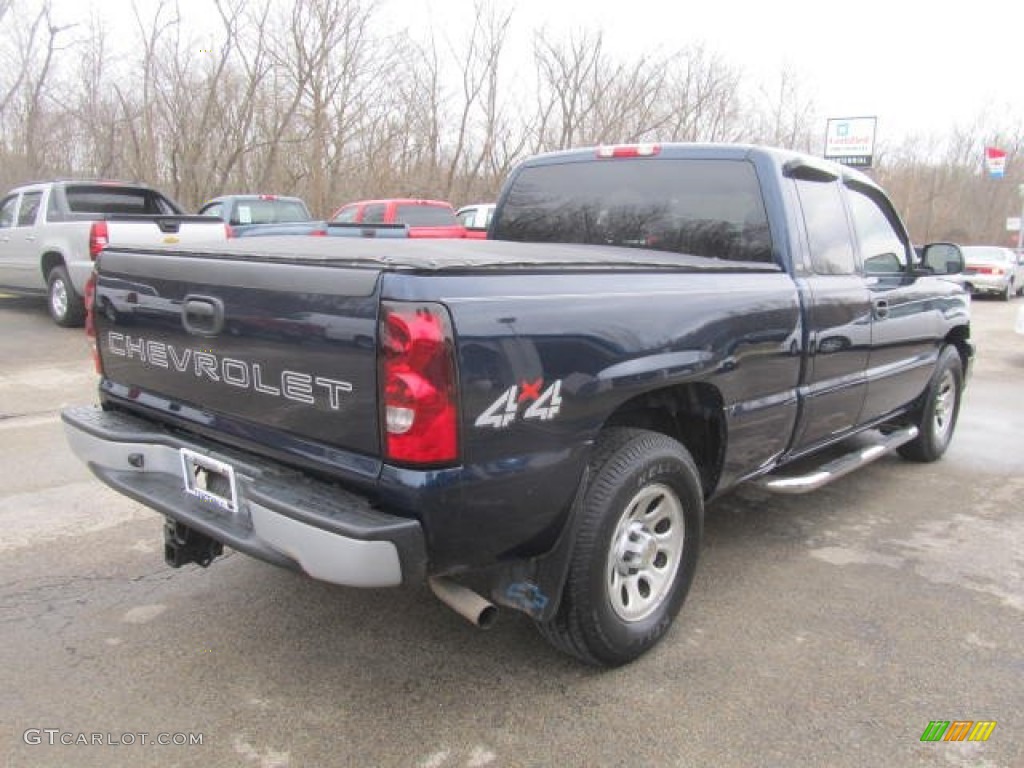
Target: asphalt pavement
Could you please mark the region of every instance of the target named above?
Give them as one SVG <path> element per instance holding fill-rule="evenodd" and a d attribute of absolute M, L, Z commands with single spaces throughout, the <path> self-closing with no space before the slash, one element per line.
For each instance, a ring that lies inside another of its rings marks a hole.
<path fill-rule="evenodd" d="M 1024 763 L 1024 340 L 1011 331 L 1020 300 L 974 302 L 974 337 L 979 353 L 953 445 L 942 462 L 923 466 L 888 457 L 809 496 L 781 497 L 744 487 L 709 507 L 701 563 L 689 598 L 673 630 L 654 651 L 626 668 L 606 672 L 587 668 L 549 648 L 525 617 L 506 611 L 488 633 L 476 630 L 422 590 L 362 591 L 332 587 L 231 552 L 208 569 L 164 565 L 160 516 L 106 489 L 68 452 L 58 416 L 61 406 L 94 402 L 96 379 L 83 333 L 52 326 L 40 301 L 0 296 L 0 751 L 5 766 L 253 766 L 406 766 L 421 768 L 524 766 L 916 766 L 1016 768 Z M 921 742 L 931 721 L 996 722 L 987 741 Z"/>

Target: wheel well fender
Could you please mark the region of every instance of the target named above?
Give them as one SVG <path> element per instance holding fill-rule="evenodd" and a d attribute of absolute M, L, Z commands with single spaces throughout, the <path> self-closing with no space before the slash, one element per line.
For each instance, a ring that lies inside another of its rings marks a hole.
<path fill-rule="evenodd" d="M 45 282 L 54 267 L 65 265 L 65 260 L 63 254 L 55 251 L 48 251 L 42 255 L 41 262 L 41 270 Z"/>
<path fill-rule="evenodd" d="M 727 441 L 723 399 L 718 389 L 712 385 L 704 383 L 689 383 L 647 392 L 620 405 L 605 422 L 605 427 L 630 427 L 650 430 L 664 434 L 680 442 L 690 453 L 700 473 L 702 490 L 706 499 L 713 493 L 720 479 Z"/>
<path fill-rule="evenodd" d="M 965 378 L 969 370 L 971 360 L 973 356 L 973 346 L 970 340 L 970 333 L 969 326 L 963 325 L 953 327 L 945 337 L 945 343 L 955 347 L 961 359 L 961 363 Z"/>

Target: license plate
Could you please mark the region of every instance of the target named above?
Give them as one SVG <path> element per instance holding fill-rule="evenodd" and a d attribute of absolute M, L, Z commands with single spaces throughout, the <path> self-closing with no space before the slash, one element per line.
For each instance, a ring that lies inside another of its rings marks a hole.
<path fill-rule="evenodd" d="M 212 504 L 232 514 L 238 510 L 236 483 L 234 470 L 231 465 L 181 447 L 180 452 L 185 491 L 190 494 L 204 501 Z"/>

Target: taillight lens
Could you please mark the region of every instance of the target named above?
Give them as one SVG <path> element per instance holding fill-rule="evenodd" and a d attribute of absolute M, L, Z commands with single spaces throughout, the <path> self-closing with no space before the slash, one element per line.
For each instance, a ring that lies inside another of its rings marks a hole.
<path fill-rule="evenodd" d="M 94 261 L 102 251 L 109 244 L 109 237 L 107 221 L 97 221 L 92 223 L 90 228 L 89 245 L 90 258 Z"/>
<path fill-rule="evenodd" d="M 234 231 L 231 225 L 227 223 L 224 224 L 226 239 L 231 239 L 235 237 Z"/>
<path fill-rule="evenodd" d="M 311 231 L 309 236 L 326 237 L 327 235 L 327 230 L 324 228 L 319 228 Z"/>
<path fill-rule="evenodd" d="M 458 457 L 458 417 L 453 333 L 446 310 L 439 304 L 383 302 L 380 327 L 381 363 L 381 393 L 384 451 L 385 457 L 396 462 L 414 464 L 441 464 L 454 462 Z"/>

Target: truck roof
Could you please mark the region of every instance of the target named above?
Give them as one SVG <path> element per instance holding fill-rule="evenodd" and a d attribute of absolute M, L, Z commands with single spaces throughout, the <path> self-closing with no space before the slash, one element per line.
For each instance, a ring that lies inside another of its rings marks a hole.
<path fill-rule="evenodd" d="M 793 150 L 760 145 L 731 143 L 699 143 L 670 142 L 643 144 L 603 145 L 576 149 L 555 151 L 536 155 L 524 161 L 518 168 L 557 164 L 568 162 L 589 162 L 599 158 L 613 160 L 617 157 L 657 157 L 665 159 L 750 160 L 756 158 L 765 159 L 780 170 L 801 168 L 807 171 L 855 181 L 868 186 L 877 187 L 876 183 L 868 176 L 858 170 L 819 157 Z"/>

